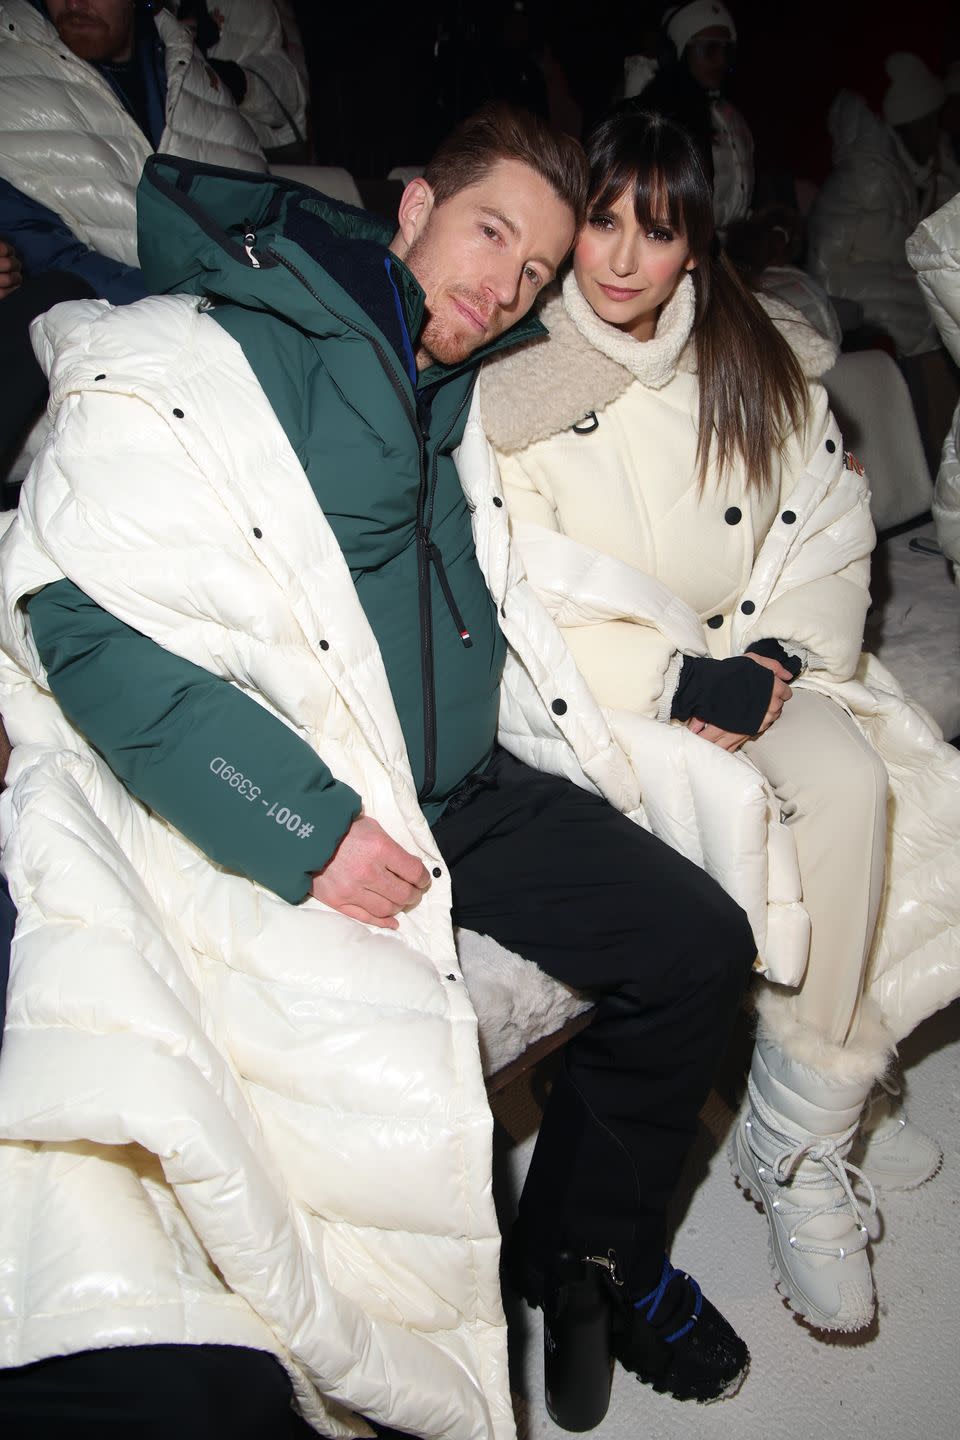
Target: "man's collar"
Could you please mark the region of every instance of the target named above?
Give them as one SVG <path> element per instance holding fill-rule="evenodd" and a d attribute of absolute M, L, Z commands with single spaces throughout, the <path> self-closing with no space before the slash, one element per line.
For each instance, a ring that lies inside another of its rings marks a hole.
<path fill-rule="evenodd" d="M 548 333 L 535 311 L 531 310 L 525 317 L 490 343 L 474 351 L 463 360 L 452 365 L 435 362 L 419 374 L 417 387 L 422 388 L 442 382 L 463 371 L 474 368 L 491 356 L 509 347 Z M 404 261 L 391 252 L 391 273 L 400 296 L 411 339 L 415 347 L 423 323 L 425 296 L 421 286 Z"/>

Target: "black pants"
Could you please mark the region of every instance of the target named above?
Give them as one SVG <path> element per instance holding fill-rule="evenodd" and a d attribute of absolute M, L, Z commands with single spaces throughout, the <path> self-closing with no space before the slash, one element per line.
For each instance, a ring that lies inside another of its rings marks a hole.
<path fill-rule="evenodd" d="M 631 1293 L 641 1294 L 659 1278 L 665 1242 L 665 1213 L 755 958 L 756 948 L 744 912 L 704 872 L 599 799 L 563 779 L 541 774 L 498 750 L 480 785 L 470 784 L 434 826 L 436 840 L 451 872 L 455 924 L 489 935 L 568 984 L 589 991 L 596 1003 L 595 1019 L 565 1047 L 563 1063 L 549 1099 L 520 1203 L 521 1227 L 536 1267 L 554 1250 L 569 1245 L 591 1254 L 615 1252 Z"/>
<path fill-rule="evenodd" d="M 294 1411 L 291 1384 L 280 1363 L 266 1352 L 231 1346 L 152 1345 L 86 1351 L 0 1372 L 0 1432 L 6 1440 L 38 1440 L 62 1435 L 83 1440 L 111 1439 L 175 1440 L 265 1440 L 316 1440 L 316 1432 Z"/>

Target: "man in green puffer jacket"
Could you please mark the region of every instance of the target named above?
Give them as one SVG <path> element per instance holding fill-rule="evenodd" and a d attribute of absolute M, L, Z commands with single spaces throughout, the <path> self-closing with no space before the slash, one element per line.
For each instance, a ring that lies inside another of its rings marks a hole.
<path fill-rule="evenodd" d="M 568 252 L 585 202 L 580 152 L 528 117 L 491 110 L 466 123 L 403 194 L 395 236 L 362 214 L 293 185 L 157 157 L 148 162 L 139 197 L 140 258 L 153 290 L 202 295 L 211 319 L 235 341 L 279 421 L 334 535 L 382 657 L 418 798 L 451 877 L 454 922 L 488 933 L 568 983 L 597 992 L 596 1019 L 565 1053 L 523 1194 L 515 1253 L 517 1281 L 534 1304 L 549 1299 L 556 1257 L 570 1251 L 575 1267 L 594 1274 L 602 1264 L 619 1359 L 641 1377 L 681 1398 L 712 1399 L 733 1388 L 746 1367 L 746 1348 L 690 1280 L 664 1260 L 665 1211 L 756 951 L 744 914 L 710 879 L 589 790 L 520 762 L 496 744 L 506 643 L 475 545 L 471 513 L 454 464 L 480 360 L 503 345 L 544 333 L 527 313 Z M 98 605 L 68 578 L 29 596 L 29 622 L 51 689 L 64 712 L 135 795 L 218 864 L 297 905 L 309 897 L 365 925 L 394 930 L 432 884 L 422 860 L 397 843 L 316 750 L 241 687 L 243 663 L 233 662 L 233 684 L 180 657 Z M 164 1384 L 152 1367 L 137 1433 L 160 1434 L 156 1395 L 175 1395 L 186 1366 L 203 1392 L 203 1346 L 175 1347 Z M 236 787 L 222 783 L 227 756 L 234 775 L 251 776 L 303 823 L 265 825 L 260 803 L 238 806 Z M 570 746 L 566 698 L 530 706 L 548 745 Z M 10 1370 L 0 1393 L 0 1412 L 37 1419 L 33 1398 Z M 108 1373 L 137 1377 L 147 1346 L 106 1351 Z M 102 1370 L 66 1380 L 68 1416 L 82 1415 L 81 1386 L 104 1384 Z M 268 544 L 269 500 L 248 544 Z M 231 1434 L 248 1434 L 268 1421 L 231 1418 Z M 239 1356 L 237 1394 L 253 1383 Z"/>

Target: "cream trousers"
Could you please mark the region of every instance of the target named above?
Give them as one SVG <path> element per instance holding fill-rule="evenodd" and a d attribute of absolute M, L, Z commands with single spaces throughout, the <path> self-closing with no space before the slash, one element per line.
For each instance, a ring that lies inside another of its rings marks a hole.
<path fill-rule="evenodd" d="M 761 738 L 747 742 L 742 751 L 765 777 L 780 802 L 784 822 L 791 827 L 798 855 L 804 902 L 811 919 L 811 939 L 806 975 L 790 1004 L 795 1021 L 813 1028 L 824 1040 L 842 1045 L 855 1033 L 866 968 L 883 888 L 887 825 L 887 774 L 884 764 L 847 714 L 832 700 L 802 688 L 795 690 L 778 718 Z"/>

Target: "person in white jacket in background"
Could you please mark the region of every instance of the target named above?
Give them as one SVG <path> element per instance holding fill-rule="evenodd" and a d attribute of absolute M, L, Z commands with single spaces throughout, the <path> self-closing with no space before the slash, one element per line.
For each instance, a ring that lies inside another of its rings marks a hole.
<path fill-rule="evenodd" d="M 750 210 L 755 181 L 753 137 L 745 117 L 723 92 L 736 54 L 737 32 L 734 16 L 720 0 L 695 0 L 665 10 L 662 25 L 662 64 L 643 56 L 627 56 L 624 63 L 624 94 L 628 98 L 643 94 L 643 108 L 665 110 L 697 134 L 711 161 L 715 224 L 721 234 L 732 224 L 746 217 Z"/>
<path fill-rule="evenodd" d="M 881 116 L 874 114 L 860 95 L 848 90 L 841 91 L 831 105 L 828 123 L 833 142 L 833 169 L 816 196 L 809 220 L 809 268 L 831 294 L 853 300 L 863 307 L 865 323 L 891 338 L 899 359 L 923 355 L 938 348 L 938 338 L 904 254 L 904 244 L 917 225 L 938 204 L 938 175 L 935 163 L 938 118 L 945 96 L 944 84 L 914 55 L 896 54 L 886 62 L 890 73 Z"/>
<path fill-rule="evenodd" d="M 960 195 L 956 195 L 938 211 L 920 224 L 907 243 L 907 257 L 919 280 L 921 289 L 945 346 L 955 361 L 960 363 Z M 936 481 L 932 508 L 941 547 L 951 563 L 955 582 L 960 584 L 960 406 L 958 402 L 950 429 L 945 437 Z"/>
<path fill-rule="evenodd" d="M 939 124 L 946 94 L 944 83 L 916 54 L 895 52 L 885 62 L 888 81 L 878 116 L 856 92 L 841 90 L 830 108 L 828 123 L 833 141 L 833 169 L 816 197 L 810 214 L 808 266 L 830 295 L 859 303 L 866 329 L 889 340 L 909 387 L 931 474 L 936 468 L 940 446 L 958 397 L 958 386 L 905 255 L 905 243 L 918 224 L 948 199 L 956 187 L 956 174 L 948 162 L 948 144 Z"/>
<path fill-rule="evenodd" d="M 720 875 L 747 909 L 768 976 L 791 983 L 762 985 L 747 1108 L 735 1136 L 735 1169 L 767 1211 L 778 1281 L 794 1309 L 820 1329 L 854 1331 L 870 1323 L 875 1305 L 865 1226 L 850 1158 L 861 1117 L 900 1037 L 960 989 L 957 938 L 960 909 L 950 877 L 960 839 L 960 759 L 899 696 L 892 677 L 860 654 L 873 532 L 863 471 L 844 450 L 823 389 L 809 380 L 832 362 L 831 344 L 779 304 L 793 352 L 716 247 L 709 185 L 693 138 L 670 120 L 623 106 L 599 126 L 590 143 L 591 187 L 587 218 L 561 291 L 542 312 L 552 337 L 488 364 L 481 379 L 481 418 L 497 450 L 512 527 L 529 578 L 550 609 L 588 682 L 641 768 L 641 793 L 654 828 Z M 862 1167 L 879 1183 L 908 1188 L 932 1176 L 941 1161 L 936 1143 L 877 1107 Z M 746 835 L 742 810 L 720 799 L 719 777 L 750 766 L 764 779 L 775 809 L 765 845 Z M 651 724 L 662 733 L 659 770 L 679 775 L 714 766 L 714 799 L 677 819 L 648 763 Z M 790 862 L 788 843 L 799 888 L 779 890 Z"/>
<path fill-rule="evenodd" d="M 200 50 L 228 88 L 270 160 L 298 163 L 308 160 L 307 134 L 307 79 L 285 47 L 286 25 L 295 23 L 290 15 L 284 22 L 273 0 L 221 0 L 208 5 L 205 0 L 173 0 L 171 7 L 194 36 Z"/>

